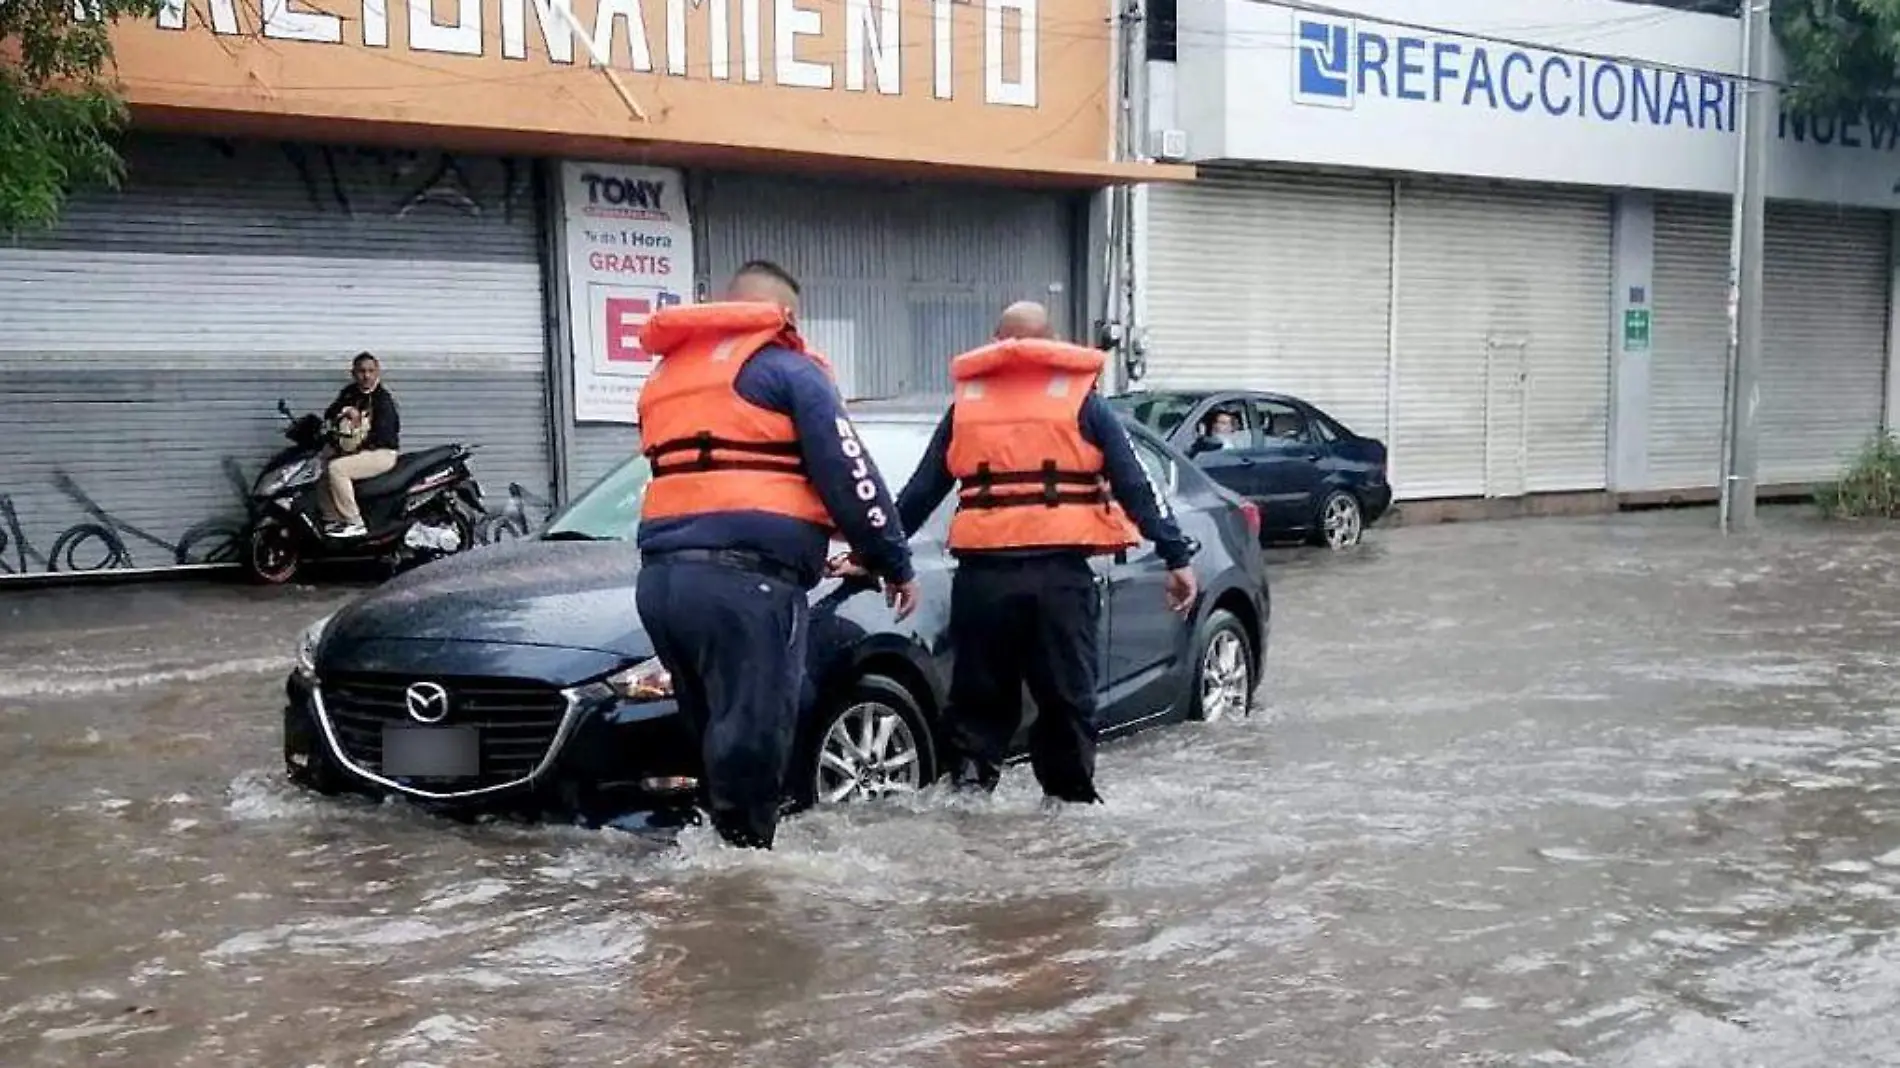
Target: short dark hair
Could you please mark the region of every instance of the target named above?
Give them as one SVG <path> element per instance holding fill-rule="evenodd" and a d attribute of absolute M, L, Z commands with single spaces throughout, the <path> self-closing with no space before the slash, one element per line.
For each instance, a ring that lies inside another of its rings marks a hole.
<path fill-rule="evenodd" d="M 352 368 L 356 368 L 367 362 L 376 364 L 380 367 L 380 360 L 372 352 L 364 351 L 359 353 L 352 359 Z"/>
<path fill-rule="evenodd" d="M 803 295 L 798 281 L 789 271 L 775 262 L 763 259 L 756 259 L 745 262 L 735 273 L 734 277 L 749 275 L 762 275 L 775 279 L 789 288 L 794 295 Z"/>

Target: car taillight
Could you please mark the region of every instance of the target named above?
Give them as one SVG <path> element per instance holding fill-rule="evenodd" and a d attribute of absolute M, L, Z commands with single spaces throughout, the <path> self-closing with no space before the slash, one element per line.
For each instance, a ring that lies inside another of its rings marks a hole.
<path fill-rule="evenodd" d="M 1261 531 L 1261 518 L 1258 505 L 1251 501 L 1244 501 L 1239 504 L 1239 509 L 1250 532 L 1253 536 L 1258 537 Z"/>

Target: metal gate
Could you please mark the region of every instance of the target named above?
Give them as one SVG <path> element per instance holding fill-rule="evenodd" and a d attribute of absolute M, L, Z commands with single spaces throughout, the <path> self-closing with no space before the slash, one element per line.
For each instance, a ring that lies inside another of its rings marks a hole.
<path fill-rule="evenodd" d="M 528 164 L 445 154 L 136 136 L 128 144 L 125 189 L 78 197 L 57 229 L 0 249 L 0 456 L 0 576 L 22 572 L 168 567 L 230 559 L 245 485 L 283 443 L 276 403 L 320 411 L 346 382 L 356 352 L 375 351 L 402 412 L 405 451 L 459 439 L 480 444 L 474 468 L 497 509 L 516 501 L 531 526 L 551 499 L 544 301 L 534 181 Z"/>

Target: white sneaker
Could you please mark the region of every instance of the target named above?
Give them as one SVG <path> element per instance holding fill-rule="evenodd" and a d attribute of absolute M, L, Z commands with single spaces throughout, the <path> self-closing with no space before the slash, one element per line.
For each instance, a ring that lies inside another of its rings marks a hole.
<path fill-rule="evenodd" d="M 333 537 L 342 538 L 358 538 L 366 536 L 368 532 L 365 524 L 361 522 L 343 524 L 334 529 Z"/>

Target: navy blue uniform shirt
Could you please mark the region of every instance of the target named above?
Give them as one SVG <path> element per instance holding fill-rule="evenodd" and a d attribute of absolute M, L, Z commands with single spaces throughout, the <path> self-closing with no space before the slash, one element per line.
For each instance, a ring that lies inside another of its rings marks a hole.
<path fill-rule="evenodd" d="M 1098 394 L 1091 392 L 1080 409 L 1078 420 L 1083 438 L 1103 453 L 1105 473 L 1114 496 L 1170 569 L 1186 566 L 1198 547 L 1183 533 L 1152 484 L 1114 410 Z M 914 530 L 921 526 L 957 483 L 946 465 L 953 423 L 954 407 L 944 415 L 920 464 L 898 498 L 898 513 L 904 530 Z M 1001 550 L 1007 552 L 1050 551 L 1046 550 Z"/>
<path fill-rule="evenodd" d="M 808 476 L 859 561 L 874 574 L 900 584 L 914 576 L 906 535 L 881 475 L 860 443 L 831 378 L 809 358 L 780 346 L 768 346 L 752 356 L 737 376 L 734 389 L 748 403 L 792 418 Z M 730 511 L 641 522 L 636 543 L 644 554 L 687 549 L 736 549 L 756 552 L 805 576 L 808 586 L 819 582 L 830 543 L 827 530 L 806 521 L 763 511 Z"/>

